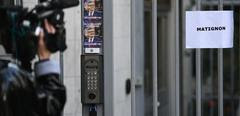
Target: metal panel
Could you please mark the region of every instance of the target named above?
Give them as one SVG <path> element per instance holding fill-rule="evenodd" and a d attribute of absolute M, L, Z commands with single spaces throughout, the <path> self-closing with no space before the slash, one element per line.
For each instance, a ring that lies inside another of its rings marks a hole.
<path fill-rule="evenodd" d="M 136 19 L 136 15 L 135 17 L 136 10 L 135 6 L 136 4 L 136 0 L 131 0 L 131 116 L 136 116 L 136 106 L 135 93 L 136 91 L 135 86 L 136 78 L 136 74 L 135 69 L 136 69 L 135 65 L 136 66 L 135 62 L 136 56 L 135 50 L 136 34 L 135 28 L 136 26 L 135 27 L 136 21 L 135 23 Z"/>
<path fill-rule="evenodd" d="M 196 89 L 197 93 L 197 102 L 196 100 L 197 104 L 196 102 L 197 106 L 197 113 L 196 111 L 197 115 L 196 113 L 197 116 L 201 116 L 202 105 L 201 104 L 202 100 L 201 97 L 202 99 L 201 94 L 201 51 L 202 50 L 198 49 L 196 51 L 196 68 L 197 76 L 196 74 L 197 78 L 196 82 L 197 81 L 196 83 L 198 84 L 196 85 L 197 87 L 197 91 Z"/>
<path fill-rule="evenodd" d="M 218 78 L 219 76 L 218 83 L 218 93 L 219 95 L 218 98 L 219 96 L 218 101 L 218 111 L 219 115 L 218 113 L 219 116 L 223 116 L 223 49 L 218 49 Z M 219 10 L 223 10 L 223 0 L 219 0 L 219 5 L 218 3 Z"/>
<path fill-rule="evenodd" d="M 136 0 L 135 9 L 136 12 L 135 13 L 136 18 L 135 23 L 135 32 L 136 36 L 134 37 L 138 40 L 134 42 L 135 46 L 135 54 L 136 52 L 135 61 L 135 68 L 134 72 L 136 72 L 135 79 L 136 79 L 135 88 L 136 90 L 135 95 L 136 103 L 135 101 L 136 109 L 136 116 L 144 116 L 144 81 L 143 83 L 144 77 L 144 0 Z"/>
<path fill-rule="evenodd" d="M 176 35 L 175 40 L 176 38 L 175 45 L 175 50 L 176 54 L 175 61 L 176 66 L 175 67 L 176 72 L 175 75 L 176 81 L 175 79 L 176 83 L 175 81 L 176 85 L 175 84 L 176 91 L 176 116 L 179 116 L 180 114 L 180 81 L 179 76 L 180 78 L 180 71 L 179 73 L 180 69 L 179 65 L 180 61 L 179 63 L 180 56 L 179 51 L 180 50 L 179 45 L 180 44 L 179 39 L 180 32 L 179 27 L 179 15 L 180 17 L 179 12 L 180 12 L 179 7 L 180 3 L 179 5 L 179 0 L 176 0 L 175 9 L 176 11 L 175 12 L 176 16 L 175 14 L 176 18 L 175 16 L 176 29 L 175 27 L 176 34 L 175 37 Z"/>
<path fill-rule="evenodd" d="M 201 51 L 200 49 L 196 49 L 196 82 L 197 80 L 196 84 L 197 88 L 196 86 L 197 90 L 196 89 L 197 97 L 197 104 L 196 102 L 197 106 L 197 112 L 196 112 L 197 114 L 195 115 L 200 116 L 201 116 L 202 105 L 201 102 L 202 102 L 201 97 L 202 99 L 201 94 Z M 201 10 L 201 0 L 197 0 L 197 10 Z"/>
<path fill-rule="evenodd" d="M 104 8 L 104 71 L 104 93 L 104 116 L 113 116 L 114 107 L 113 102 L 113 6 L 113 0 L 103 0 Z"/>
<path fill-rule="evenodd" d="M 158 83 L 157 75 L 158 77 L 157 73 L 158 69 L 157 71 L 157 52 L 158 54 L 157 49 L 157 0 L 152 0 L 152 38 L 153 36 L 152 41 L 152 53 L 153 57 L 152 61 L 153 71 L 153 116 L 158 116 L 158 84 L 157 81 Z"/>

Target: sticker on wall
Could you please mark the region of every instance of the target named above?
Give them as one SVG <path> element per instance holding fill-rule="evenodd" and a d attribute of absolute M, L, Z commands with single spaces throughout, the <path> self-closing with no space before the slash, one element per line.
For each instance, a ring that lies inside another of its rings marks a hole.
<path fill-rule="evenodd" d="M 83 24 L 83 38 L 84 52 L 87 53 L 96 53 L 100 54 L 102 53 L 103 43 L 103 33 L 102 29 L 103 23 L 103 11 L 102 0 L 84 0 L 83 9 L 84 10 L 83 17 L 84 17 Z"/>
<path fill-rule="evenodd" d="M 103 12 L 102 1 L 100 0 L 85 0 L 84 5 L 84 17 L 96 17 L 94 18 L 98 17 L 98 18 L 103 16 Z"/>
<path fill-rule="evenodd" d="M 84 43 L 85 53 L 100 53 L 103 42 L 102 36 L 101 35 L 101 31 L 100 27 L 93 25 L 95 24 L 89 24 L 91 25 L 87 25 L 84 29 Z M 88 49 L 91 48 L 91 50 Z"/>

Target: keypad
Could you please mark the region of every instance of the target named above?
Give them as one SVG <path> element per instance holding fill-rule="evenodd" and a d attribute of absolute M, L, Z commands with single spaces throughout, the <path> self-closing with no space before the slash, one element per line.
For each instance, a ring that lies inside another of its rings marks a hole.
<path fill-rule="evenodd" d="M 90 71 L 85 74 L 87 74 L 86 78 L 87 76 L 87 86 L 88 90 L 92 90 L 93 91 L 97 90 L 97 86 L 99 86 L 97 84 L 98 80 L 97 79 L 98 73 L 95 71 Z"/>
<path fill-rule="evenodd" d="M 104 95 L 103 90 L 104 87 L 103 82 L 103 56 L 101 55 L 92 55 L 88 54 L 90 55 L 82 55 L 81 58 L 81 67 L 82 71 L 81 75 L 81 88 L 82 92 L 81 97 L 83 104 L 94 104 L 103 103 L 103 99 Z"/>

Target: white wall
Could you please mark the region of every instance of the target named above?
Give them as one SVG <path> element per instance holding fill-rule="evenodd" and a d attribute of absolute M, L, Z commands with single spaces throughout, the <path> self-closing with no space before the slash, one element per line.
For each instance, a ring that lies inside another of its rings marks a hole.
<path fill-rule="evenodd" d="M 130 5 L 131 7 L 130 0 L 113 0 L 113 52 L 114 56 L 113 54 L 114 80 L 114 109 L 114 116 L 131 116 L 131 97 L 130 95 L 126 95 L 125 90 L 125 83 L 127 78 L 131 78 L 131 37 L 130 32 L 131 32 L 130 28 L 131 24 Z"/>
<path fill-rule="evenodd" d="M 81 43 L 81 9 L 80 5 L 77 7 L 72 8 L 65 10 L 65 16 L 67 35 L 67 42 L 68 48 L 64 53 L 64 84 L 66 85 L 67 89 L 67 104 L 66 104 L 64 112 L 64 116 L 81 116 L 82 112 L 81 97 L 81 71 L 80 67 Z"/>

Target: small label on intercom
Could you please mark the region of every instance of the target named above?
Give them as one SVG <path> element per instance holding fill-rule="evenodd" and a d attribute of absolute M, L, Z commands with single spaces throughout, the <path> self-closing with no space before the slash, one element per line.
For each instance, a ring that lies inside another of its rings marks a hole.
<path fill-rule="evenodd" d="M 100 49 L 101 48 L 85 48 L 85 53 L 95 53 L 99 54 L 101 52 Z"/>

